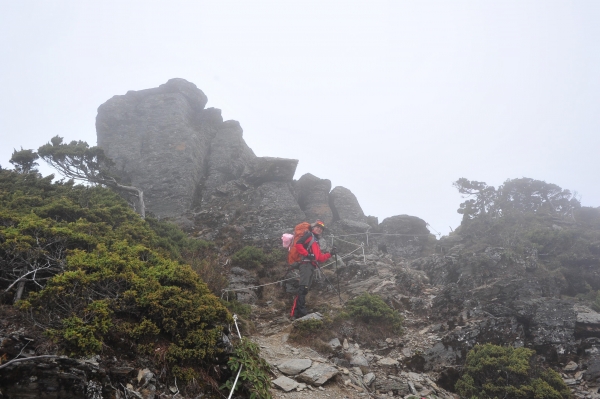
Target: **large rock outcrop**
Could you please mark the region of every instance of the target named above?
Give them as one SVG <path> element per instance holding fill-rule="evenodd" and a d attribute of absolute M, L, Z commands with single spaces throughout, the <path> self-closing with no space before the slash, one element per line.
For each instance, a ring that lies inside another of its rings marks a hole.
<path fill-rule="evenodd" d="M 191 207 L 209 167 L 207 160 L 210 153 L 212 140 L 220 131 L 227 130 L 227 125 L 223 123 L 219 110 L 211 109 L 204 109 L 207 99 L 203 92 L 194 85 L 182 79 L 173 79 L 157 88 L 138 91 L 130 91 L 124 95 L 115 96 L 99 107 L 96 123 L 98 145 L 104 149 L 107 155 L 115 161 L 117 170 L 127 182 L 144 190 L 148 210 L 160 216 L 177 216 Z"/>
<path fill-rule="evenodd" d="M 355 195 L 348 188 L 338 187 L 331 190 L 331 181 L 307 173 L 297 181 L 293 180 L 298 160 L 267 157 L 257 157 L 244 141 L 242 128 L 237 121 L 223 121 L 220 109 L 206 108 L 207 96 L 193 84 L 183 79 L 172 79 L 157 88 L 130 92 L 115 96 L 99 107 L 96 122 L 98 144 L 116 164 L 114 171 L 127 183 L 143 190 L 147 211 L 161 218 L 169 218 L 202 239 L 261 242 L 263 246 L 278 245 L 281 234 L 289 231 L 301 221 L 321 219 L 330 228 L 328 232 L 338 235 L 364 233 L 377 226 L 377 218 L 365 215 Z M 390 253 L 406 255 L 406 244 L 401 251 L 391 244 Z"/>
<path fill-rule="evenodd" d="M 238 121 L 222 121 L 220 109 L 204 109 L 208 98 L 195 85 L 182 79 L 172 79 L 157 88 L 139 91 L 131 91 L 124 95 L 115 96 L 99 107 L 96 124 L 97 128 L 98 144 L 116 164 L 115 170 L 126 182 L 143 190 L 148 211 L 159 217 L 169 217 L 190 230 L 204 231 L 203 238 L 214 238 L 226 228 L 238 232 L 241 237 L 253 239 L 272 239 L 306 218 L 293 195 L 292 184 L 298 160 L 256 156 L 243 139 L 243 131 Z"/>

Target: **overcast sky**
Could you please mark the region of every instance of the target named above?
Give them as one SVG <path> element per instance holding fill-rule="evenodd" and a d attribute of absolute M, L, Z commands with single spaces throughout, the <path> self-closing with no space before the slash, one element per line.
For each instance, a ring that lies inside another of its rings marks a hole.
<path fill-rule="evenodd" d="M 443 235 L 461 223 L 456 210 L 462 200 L 451 182 L 463 177 L 497 186 L 509 178 L 531 177 L 579 192 L 583 205 L 600 207 L 599 161 L 600 131 L 600 1 L 399 1 L 221 1 L 82 1 L 27 1 L 0 0 L 0 165 L 7 167 L 13 148 L 37 148 L 55 135 L 96 144 L 95 121 L 98 106 L 117 94 L 155 87 L 176 76 L 195 83 L 209 98 L 208 106 L 222 109 L 223 117 L 240 121 L 247 142 L 257 155 L 300 159 L 296 178 L 308 172 L 348 188 L 356 195 L 365 212 L 380 219 L 404 213 L 422 218 Z"/>

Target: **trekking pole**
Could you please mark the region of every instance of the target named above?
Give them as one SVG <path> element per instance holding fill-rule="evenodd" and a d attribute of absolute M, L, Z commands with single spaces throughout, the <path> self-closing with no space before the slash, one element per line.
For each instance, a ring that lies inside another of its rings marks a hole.
<path fill-rule="evenodd" d="M 336 252 L 335 257 L 336 272 L 337 278 L 338 297 L 340 302 L 340 305 L 342 305 L 342 301 L 340 291 L 340 279 L 338 269 L 338 257 Z"/>
<path fill-rule="evenodd" d="M 335 287 L 335 286 L 327 277 L 322 271 L 321 267 L 319 266 L 318 262 L 314 262 L 316 263 L 316 266 L 320 273 L 325 279 L 329 285 L 330 286 Z"/>

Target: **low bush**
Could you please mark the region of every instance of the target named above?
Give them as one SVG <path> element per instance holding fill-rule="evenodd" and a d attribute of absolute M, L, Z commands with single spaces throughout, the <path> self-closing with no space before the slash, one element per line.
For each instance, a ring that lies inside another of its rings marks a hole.
<path fill-rule="evenodd" d="M 52 183 L 52 177 L 43 178 L 34 173 L 22 174 L 0 169 L 0 291 L 5 302 L 20 298 L 19 307 L 25 311 L 36 327 L 41 327 L 63 353 L 79 356 L 101 353 L 117 355 L 124 347 L 132 355 L 142 353 L 156 356 L 167 374 L 181 380 L 205 381 L 206 370 L 211 370 L 217 356 L 224 352 L 221 348 L 223 326 L 232 321 L 229 312 L 185 260 L 193 253 L 197 258 L 204 257 L 212 250 L 209 243 L 188 238 L 174 226 L 151 219 L 143 220 L 115 193 L 105 188 L 80 186 L 67 182 Z"/>
<path fill-rule="evenodd" d="M 272 385 L 269 373 L 270 367 L 268 363 L 260 357 L 260 351 L 258 345 L 246 338 L 235 344 L 234 351 L 227 364 L 232 374 L 230 378 L 221 388 L 230 391 L 232 387 L 240 367 L 242 368 L 238 381 L 235 387 L 235 392 L 242 392 L 250 396 L 244 396 L 253 399 L 272 399 L 270 389 Z"/>
<path fill-rule="evenodd" d="M 570 391 L 558 373 L 550 369 L 544 369 L 534 364 L 535 351 L 525 348 L 502 347 L 490 344 L 476 346 L 468 353 L 463 374 L 455 386 L 460 396 L 465 398 L 476 399 L 510 398 L 517 399 L 566 399 L 571 398 Z"/>
<path fill-rule="evenodd" d="M 351 318 L 357 319 L 365 323 L 370 324 L 375 323 L 390 326 L 392 331 L 396 333 L 400 333 L 402 328 L 402 318 L 400 314 L 385 303 L 381 298 L 376 295 L 372 295 L 367 293 L 364 293 L 359 296 L 347 302 L 346 307 L 346 311 Z"/>
<path fill-rule="evenodd" d="M 241 267 L 249 269 L 260 269 L 265 262 L 267 257 L 262 249 L 251 246 L 246 246 L 239 251 L 238 251 L 231 257 L 232 265 Z"/>
<path fill-rule="evenodd" d="M 251 315 L 252 309 L 250 305 L 244 304 L 234 299 L 228 301 L 222 300 L 222 302 L 229 310 L 232 314 L 236 314 L 240 317 L 245 319 L 249 319 Z"/>

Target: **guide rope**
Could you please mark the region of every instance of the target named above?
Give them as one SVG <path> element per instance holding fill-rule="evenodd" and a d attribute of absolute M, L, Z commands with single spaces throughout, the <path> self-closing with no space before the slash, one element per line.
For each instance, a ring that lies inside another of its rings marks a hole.
<path fill-rule="evenodd" d="M 229 288 L 222 289 L 222 293 L 240 291 L 254 289 L 270 285 L 276 284 L 290 280 L 297 279 L 297 277 L 292 277 L 290 278 L 284 279 L 269 283 L 253 286 L 241 288 L 227 289 Z M 364 245 L 361 245 L 356 249 L 339 258 L 343 259 L 362 249 Z M 326 264 L 320 268 L 322 269 L 336 263 L 333 261 Z M 358 244 L 353 244 L 356 245 Z M 363 251 L 364 253 L 364 248 Z M 222 297 L 223 299 L 223 294 Z"/>
<path fill-rule="evenodd" d="M 363 235 L 367 235 L 367 243 L 368 241 L 368 236 L 371 235 L 394 236 L 425 237 L 431 234 L 400 234 L 378 233 L 373 233 L 366 231 L 368 232 L 340 235 L 327 235 L 332 238 L 332 247 L 335 239 L 336 240 L 349 244 L 357 246 L 356 249 L 340 257 L 342 259 L 346 258 L 356 252 L 362 249 L 363 262 L 366 263 L 365 246 L 364 241 L 359 244 L 341 239 L 340 237 L 347 237 Z M 230 288 L 221 289 L 222 293 L 221 298 L 223 298 L 224 294 L 231 292 L 249 290 L 271 285 L 278 284 L 290 280 L 297 279 L 297 277 L 290 277 L 292 278 L 282 279 L 277 281 L 249 287 L 228 289 Z M 336 263 L 333 261 L 321 266 L 322 269 Z"/>

